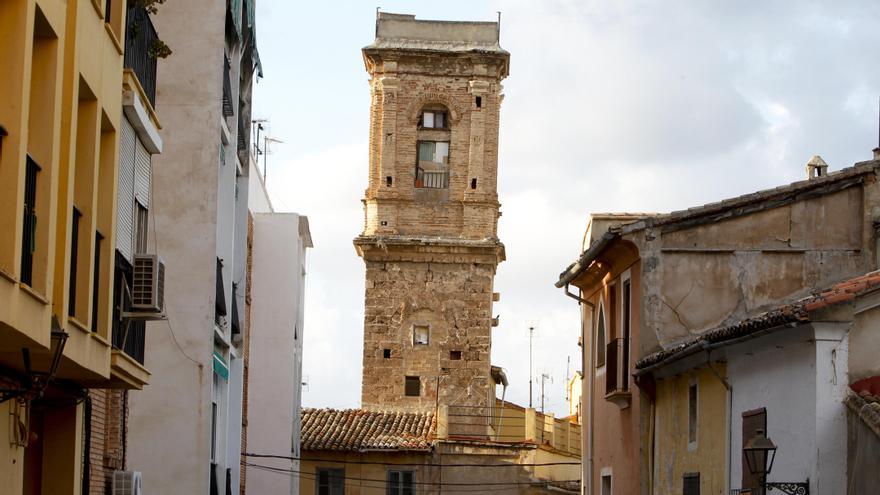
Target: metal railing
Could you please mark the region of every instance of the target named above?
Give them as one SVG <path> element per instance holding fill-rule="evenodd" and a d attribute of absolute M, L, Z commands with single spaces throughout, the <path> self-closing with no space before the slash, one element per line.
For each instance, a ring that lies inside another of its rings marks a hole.
<path fill-rule="evenodd" d="M 145 329 L 146 323 L 143 321 L 130 321 L 124 322 L 113 326 L 113 347 L 122 351 L 143 366 L 145 355 Z"/>
<path fill-rule="evenodd" d="M 434 189 L 447 189 L 449 185 L 449 174 L 448 170 L 442 171 L 429 171 L 419 168 L 416 175 L 415 186 L 417 188 Z"/>
<path fill-rule="evenodd" d="M 609 342 L 606 347 L 606 396 L 616 392 L 625 392 L 629 390 L 628 349 L 628 339 L 622 338 L 618 338 Z"/>
<path fill-rule="evenodd" d="M 124 66 L 133 70 L 151 105 L 155 108 L 157 59 L 150 51 L 158 41 L 158 36 L 148 13 L 143 7 L 134 6 L 127 9 L 126 32 Z"/>

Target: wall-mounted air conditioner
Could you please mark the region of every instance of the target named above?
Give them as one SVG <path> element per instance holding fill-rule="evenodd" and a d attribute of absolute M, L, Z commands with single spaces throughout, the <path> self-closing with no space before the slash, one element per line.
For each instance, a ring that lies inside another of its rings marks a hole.
<path fill-rule="evenodd" d="M 147 312 L 152 313 L 164 313 L 164 289 L 165 265 L 157 255 L 143 254 L 135 254 L 134 258 L 130 308 L 133 313 Z"/>
<path fill-rule="evenodd" d="M 143 495 L 142 482 L 142 474 L 138 471 L 125 471 L 117 470 L 113 472 L 112 485 L 112 495 Z"/>

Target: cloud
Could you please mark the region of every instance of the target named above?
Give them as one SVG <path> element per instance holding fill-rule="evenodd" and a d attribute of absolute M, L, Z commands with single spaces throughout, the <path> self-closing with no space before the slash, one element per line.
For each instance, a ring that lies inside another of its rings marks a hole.
<path fill-rule="evenodd" d="M 520 403 L 528 402 L 528 321 L 539 321 L 534 346 L 535 369 L 551 371 L 550 410 L 565 413 L 564 382 L 567 355 L 579 367 L 576 343 L 579 326 L 577 304 L 551 285 L 561 270 L 576 258 L 589 211 L 668 211 L 693 206 L 801 179 L 807 159 L 820 153 L 834 170 L 868 158 L 877 138 L 877 102 L 880 74 L 875 68 L 879 5 L 875 2 L 809 2 L 792 9 L 792 2 L 608 1 L 584 0 L 445 2 L 441 8 L 391 0 L 382 10 L 417 13 L 420 18 L 487 20 L 502 10 L 502 45 L 512 53 L 501 117 L 499 191 L 503 214 L 498 228 L 509 258 L 499 266 L 495 289 L 503 294 L 495 309 L 502 322 L 493 332 L 493 363 L 506 367 L 511 378 L 509 397 Z M 270 160 L 269 183 L 276 204 L 309 215 L 316 246 L 312 253 L 307 297 L 305 371 L 312 381 L 304 399 L 308 405 L 355 406 L 359 400 L 363 302 L 363 263 L 355 254 L 350 240 L 362 230 L 361 197 L 366 186 L 369 95 L 359 51 L 373 37 L 373 9 L 353 1 L 345 7 L 317 2 L 301 12 L 283 2 L 259 3 L 261 51 L 268 78 L 256 88 L 256 109 L 273 120 L 273 133 L 287 141 Z M 329 31 L 315 19 L 339 19 L 339 29 Z M 290 46 L 314 46 L 297 52 L 296 63 L 291 63 Z"/>

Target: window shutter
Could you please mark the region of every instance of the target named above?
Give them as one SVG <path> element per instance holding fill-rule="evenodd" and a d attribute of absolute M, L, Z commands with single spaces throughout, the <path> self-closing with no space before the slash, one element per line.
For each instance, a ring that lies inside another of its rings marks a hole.
<path fill-rule="evenodd" d="M 135 167 L 137 140 L 135 131 L 127 119 L 123 117 L 120 138 L 120 148 L 117 202 L 117 225 L 116 248 L 129 263 L 133 262 L 134 187 L 135 179 Z"/>
<path fill-rule="evenodd" d="M 750 438 L 754 436 L 758 430 L 767 431 L 767 418 L 766 407 L 753 410 L 742 412 L 742 446 L 744 447 Z M 742 489 L 752 489 L 757 491 L 760 487 L 760 480 L 758 476 L 752 474 L 750 471 L 744 453 L 741 460 L 742 464 Z"/>
<path fill-rule="evenodd" d="M 151 156 L 139 139 L 136 139 L 135 160 L 135 170 L 134 185 L 135 197 L 140 204 L 149 209 L 150 205 L 149 200 L 150 192 L 151 170 Z"/>

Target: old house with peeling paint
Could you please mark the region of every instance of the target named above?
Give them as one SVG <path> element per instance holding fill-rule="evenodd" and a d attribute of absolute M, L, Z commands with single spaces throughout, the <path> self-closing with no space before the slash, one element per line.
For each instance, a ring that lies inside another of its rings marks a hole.
<path fill-rule="evenodd" d="M 813 493 L 846 493 L 846 372 L 854 295 L 870 286 L 877 264 L 880 191 L 876 178 L 880 157 L 876 151 L 874 159 L 830 174 L 824 162 L 816 156 L 807 166 L 808 180 L 670 214 L 593 214 L 580 257 L 561 274 L 557 284 L 579 303 L 582 312 L 585 372 L 584 391 L 584 482 L 587 493 L 720 493 L 756 485 L 743 461 L 742 447 L 750 431 L 760 429 L 778 445 L 777 463 L 767 481 L 805 482 Z M 880 352 L 880 347 L 863 332 L 860 352 Z"/>

